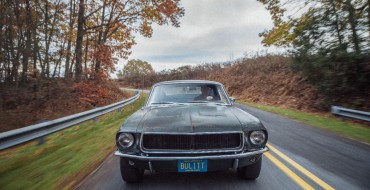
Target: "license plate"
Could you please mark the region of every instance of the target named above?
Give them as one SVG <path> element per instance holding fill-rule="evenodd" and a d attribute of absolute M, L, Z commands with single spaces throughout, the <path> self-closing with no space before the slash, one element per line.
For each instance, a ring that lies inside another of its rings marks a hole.
<path fill-rule="evenodd" d="M 208 164 L 207 165 L 207 160 L 178 160 L 178 172 L 207 172 Z"/>

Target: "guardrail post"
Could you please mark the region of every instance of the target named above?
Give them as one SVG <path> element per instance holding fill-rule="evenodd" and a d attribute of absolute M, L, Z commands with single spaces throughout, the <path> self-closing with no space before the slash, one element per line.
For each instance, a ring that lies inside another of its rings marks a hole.
<path fill-rule="evenodd" d="M 93 122 L 98 122 L 99 121 L 99 117 L 95 117 L 94 119 L 93 117 Z"/>
<path fill-rule="evenodd" d="M 46 137 L 44 136 L 42 136 L 38 138 L 38 144 L 36 145 L 41 145 L 45 143 L 46 141 Z"/>
<path fill-rule="evenodd" d="M 46 136 L 42 136 L 38 138 L 37 137 L 38 141 L 37 145 L 41 145 L 45 143 L 46 141 Z M 36 123 L 40 124 L 38 123 L 43 123 L 48 121 L 50 120 L 46 120 L 44 119 L 42 120 Z"/>
<path fill-rule="evenodd" d="M 339 118 L 341 121 L 345 121 L 346 119 L 347 118 L 343 116 L 339 116 Z"/>

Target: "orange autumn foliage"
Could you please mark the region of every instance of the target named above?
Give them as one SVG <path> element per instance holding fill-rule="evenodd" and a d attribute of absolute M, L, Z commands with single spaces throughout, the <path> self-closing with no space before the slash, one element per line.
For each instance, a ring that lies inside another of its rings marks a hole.
<path fill-rule="evenodd" d="M 81 96 L 80 101 L 84 101 L 96 106 L 99 105 L 105 105 L 110 103 L 115 100 L 120 99 L 118 98 L 122 97 L 122 92 L 118 89 L 112 85 L 105 82 L 93 81 L 81 81 L 83 82 L 76 83 L 73 85 L 73 89 Z"/>

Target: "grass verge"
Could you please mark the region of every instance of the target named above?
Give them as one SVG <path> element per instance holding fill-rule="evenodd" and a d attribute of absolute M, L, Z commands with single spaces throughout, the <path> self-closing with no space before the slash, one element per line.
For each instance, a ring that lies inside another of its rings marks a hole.
<path fill-rule="evenodd" d="M 339 134 L 365 143 L 370 143 L 370 128 L 364 125 L 358 124 L 351 122 L 347 121 L 343 121 L 339 119 L 332 116 L 325 115 L 321 115 L 310 113 L 302 112 L 290 109 L 283 108 L 271 106 L 261 105 L 252 103 L 244 102 L 237 102 L 243 104 L 263 110 L 276 113 L 281 115 L 292 119 L 297 120 L 310 125 L 319 127 Z"/>
<path fill-rule="evenodd" d="M 1 189 L 9 189 L 13 190 L 20 189 L 72 189 L 86 176 L 94 170 L 99 164 L 103 162 L 108 155 L 112 153 L 115 148 L 115 134 L 120 124 L 130 115 L 144 105 L 145 97 L 141 96 L 141 98 L 130 105 L 125 107 L 121 112 L 115 111 L 100 117 L 98 122 L 88 121 L 65 130 L 49 135 L 45 144 L 37 146 L 35 141 L 4 151 L 0 151 L 0 185 Z"/>

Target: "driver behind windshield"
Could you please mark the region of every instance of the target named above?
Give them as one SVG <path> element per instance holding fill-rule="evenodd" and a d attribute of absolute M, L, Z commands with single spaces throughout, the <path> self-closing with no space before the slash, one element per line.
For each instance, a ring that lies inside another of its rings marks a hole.
<path fill-rule="evenodd" d="M 209 86 L 205 85 L 201 86 L 201 94 L 193 99 L 196 100 L 212 100 L 213 98 L 213 97 L 209 95 L 210 91 L 211 90 Z"/>

